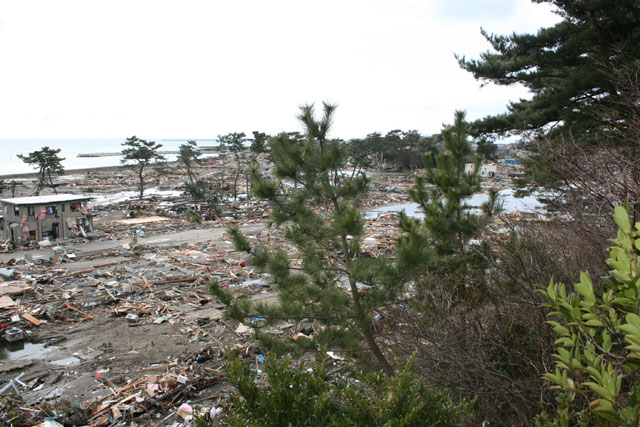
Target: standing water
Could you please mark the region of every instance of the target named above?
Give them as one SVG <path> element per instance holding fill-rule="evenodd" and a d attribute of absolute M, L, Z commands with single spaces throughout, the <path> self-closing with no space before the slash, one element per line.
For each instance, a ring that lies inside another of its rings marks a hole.
<path fill-rule="evenodd" d="M 0 360 L 9 360 L 32 359 L 38 358 L 41 355 L 55 349 L 51 346 L 47 347 L 45 343 L 34 343 L 21 341 L 23 342 L 5 343 L 0 343 Z"/>

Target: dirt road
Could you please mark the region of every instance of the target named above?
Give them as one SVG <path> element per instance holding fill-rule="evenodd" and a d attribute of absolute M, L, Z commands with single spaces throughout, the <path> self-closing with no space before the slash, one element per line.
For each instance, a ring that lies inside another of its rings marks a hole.
<path fill-rule="evenodd" d="M 138 239 L 139 244 L 147 246 L 178 246 L 185 243 L 197 243 L 220 239 L 226 231 L 226 227 L 219 227 L 215 228 L 211 228 L 191 230 L 164 234 L 160 234 Z M 116 248 L 131 242 L 131 238 L 118 240 L 105 240 L 74 244 L 65 244 L 64 246 L 70 253 L 74 249 L 77 256 L 80 256 Z M 0 254 L 0 260 L 5 263 L 14 258 L 18 258 L 30 254 L 33 259 L 44 258 L 50 257 L 52 252 L 51 248 L 44 248 L 28 251 L 20 251 Z M 266 224 L 260 223 L 241 226 L 241 230 L 246 233 L 256 232 L 264 228 Z"/>

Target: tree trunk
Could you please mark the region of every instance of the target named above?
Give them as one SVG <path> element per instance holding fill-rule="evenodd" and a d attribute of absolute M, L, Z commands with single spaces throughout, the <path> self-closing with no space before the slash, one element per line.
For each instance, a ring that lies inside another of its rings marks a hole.
<path fill-rule="evenodd" d="M 385 356 L 376 342 L 371 325 L 371 321 L 367 313 L 361 307 L 359 294 L 355 280 L 349 272 L 349 281 L 354 307 L 358 321 L 360 324 L 361 331 L 370 349 L 378 361 L 386 376 L 390 377 L 394 375 L 395 371 Z M 351 265 L 351 257 L 346 234 L 340 235 L 344 260 L 347 271 L 350 271 Z M 332 200 L 333 205 L 336 212 L 340 213 L 340 206 L 334 194 Z"/>
<path fill-rule="evenodd" d="M 144 187 L 144 183 L 143 170 L 145 168 L 140 168 L 139 170 L 139 174 L 140 188 L 140 192 L 139 199 L 142 200 L 143 198 Z"/>
<path fill-rule="evenodd" d="M 356 283 L 350 273 L 349 276 L 349 281 L 352 297 L 357 318 L 360 325 L 361 331 L 369 348 L 373 353 L 384 372 L 386 376 L 390 377 L 394 375 L 394 369 L 385 356 L 376 342 L 371 325 L 371 321 L 369 317 L 362 308 L 360 303 L 360 299 Z M 346 235 L 342 235 L 341 237 L 343 249 L 343 254 L 347 268 L 350 269 L 351 263 Z M 334 199 L 334 205 L 337 209 L 337 204 Z"/>
<path fill-rule="evenodd" d="M 41 190 L 44 186 L 46 182 L 45 171 L 46 170 L 42 169 L 40 171 L 40 175 L 36 190 L 36 195 L 39 195 Z"/>
<path fill-rule="evenodd" d="M 54 184 L 51 176 L 50 171 L 47 171 L 47 173 L 49 180 L 50 185 L 54 192 L 54 194 L 57 194 L 57 191 Z"/>
<path fill-rule="evenodd" d="M 240 173 L 240 169 L 238 168 L 237 167 L 235 176 L 234 181 L 233 193 L 234 201 L 236 201 L 237 195 L 237 183 Z"/>
<path fill-rule="evenodd" d="M 382 352 L 375 340 L 371 325 L 371 322 L 368 316 L 362 309 L 359 298 L 358 290 L 356 285 L 350 276 L 349 280 L 353 300 L 357 318 L 360 324 L 361 330 L 369 348 L 371 350 L 381 366 L 386 376 L 390 377 L 394 375 L 394 369 L 389 362 L 386 357 Z"/>
<path fill-rule="evenodd" d="M 248 172 L 247 170 L 246 177 L 246 184 L 247 200 L 250 201 L 251 201 L 251 199 L 250 192 L 251 194 L 250 187 L 250 182 Z"/>
<path fill-rule="evenodd" d="M 381 366 L 387 377 L 392 377 L 395 373 L 394 369 L 389 362 L 386 357 L 382 352 L 375 340 L 371 326 L 371 322 L 367 317 L 363 320 L 367 323 L 363 327 L 363 334 L 368 345 L 371 351 L 372 351 L 378 362 Z"/>

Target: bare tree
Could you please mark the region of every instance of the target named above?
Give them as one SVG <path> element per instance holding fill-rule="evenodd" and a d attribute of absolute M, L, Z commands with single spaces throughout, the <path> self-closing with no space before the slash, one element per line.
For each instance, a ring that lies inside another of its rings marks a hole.
<path fill-rule="evenodd" d="M 585 244 L 594 245 L 599 251 L 606 246 L 606 240 L 613 232 L 610 217 L 614 205 L 620 206 L 628 199 L 633 222 L 640 220 L 640 62 L 636 62 L 623 69 L 612 73 L 610 77 L 618 89 L 617 95 L 593 108 L 593 114 L 603 118 L 605 125 L 594 138 L 595 142 L 586 142 L 570 134 L 552 139 L 542 138 L 532 140 L 530 145 L 535 153 L 528 161 L 535 164 L 529 179 L 533 186 L 540 185 L 551 189 L 552 194 L 544 200 L 548 205 L 551 212 L 557 214 L 557 218 L 562 219 L 586 240 Z"/>

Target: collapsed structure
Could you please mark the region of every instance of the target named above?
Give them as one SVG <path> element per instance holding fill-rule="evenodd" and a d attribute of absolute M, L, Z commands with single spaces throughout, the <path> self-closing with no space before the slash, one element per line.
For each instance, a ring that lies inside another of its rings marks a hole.
<path fill-rule="evenodd" d="M 88 196 L 71 194 L 51 195 L 0 199 L 0 235 L 5 239 L 9 239 L 17 243 L 22 243 L 47 239 L 67 238 L 81 235 L 85 237 L 88 232 L 93 232 L 93 219 L 87 202 L 92 198 Z"/>

